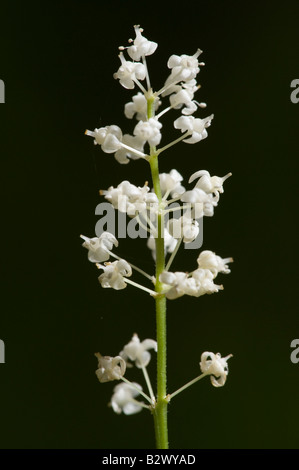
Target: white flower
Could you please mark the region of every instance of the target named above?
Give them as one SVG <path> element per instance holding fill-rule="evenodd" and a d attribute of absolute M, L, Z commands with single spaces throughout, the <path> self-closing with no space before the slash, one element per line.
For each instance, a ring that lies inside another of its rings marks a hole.
<path fill-rule="evenodd" d="M 187 273 L 181 272 L 176 272 L 174 273 L 166 271 L 161 274 L 159 278 L 161 282 L 167 286 L 172 286 L 166 293 L 166 299 L 175 299 L 184 295 L 186 290 L 186 285 L 188 276 Z"/>
<path fill-rule="evenodd" d="M 177 170 L 173 169 L 168 173 L 162 173 L 159 175 L 161 191 L 163 197 L 167 192 L 173 198 L 177 197 L 185 192 L 185 188 L 180 184 L 183 179 L 182 175 L 177 171 Z"/>
<path fill-rule="evenodd" d="M 212 272 L 214 277 L 216 277 L 219 272 L 225 273 L 229 273 L 231 272 L 226 263 L 234 262 L 233 261 L 232 257 L 222 259 L 222 258 L 211 251 L 207 250 L 206 250 L 202 252 L 201 252 L 197 260 L 198 266 L 200 268 L 204 269 L 208 269 Z"/>
<path fill-rule="evenodd" d="M 211 352 L 204 352 L 201 356 L 200 368 L 203 374 L 211 375 L 211 381 L 212 385 L 216 387 L 220 387 L 225 384 L 228 373 L 228 367 L 227 362 L 230 357 L 232 357 L 232 353 L 222 359 L 220 353 L 215 354 Z"/>
<path fill-rule="evenodd" d="M 124 111 L 125 115 L 128 119 L 132 119 L 135 114 L 136 114 L 137 121 L 138 120 L 146 121 L 147 119 L 147 101 L 143 93 L 139 92 L 137 94 L 132 97 L 132 101 L 126 104 L 125 105 L 125 109 Z M 161 103 L 161 101 L 157 98 L 156 98 L 154 104 L 155 109 L 156 111 Z"/>
<path fill-rule="evenodd" d="M 135 127 L 134 132 L 133 130 L 134 135 L 138 136 L 141 140 L 146 141 L 152 146 L 155 146 L 159 144 L 161 140 L 161 135 L 160 130 L 162 126 L 162 125 L 158 120 L 154 118 L 150 118 L 149 120 L 145 121 L 139 121 L 137 125 Z"/>
<path fill-rule="evenodd" d="M 170 234 L 167 228 L 165 226 L 164 228 L 164 248 L 165 254 L 168 253 L 172 253 L 174 250 L 177 244 L 177 240 L 173 237 Z M 151 235 L 147 240 L 147 244 L 148 248 L 152 251 L 152 255 L 155 261 L 156 257 L 156 247 L 155 240 L 154 236 Z"/>
<path fill-rule="evenodd" d="M 206 138 L 208 134 L 205 128 L 209 127 L 214 116 L 215 115 L 211 115 L 203 119 L 195 118 L 192 116 L 181 116 L 173 122 L 176 129 L 180 129 L 183 133 L 188 131 L 191 136 L 183 140 L 184 142 L 192 144 L 200 141 L 201 140 Z"/>
<path fill-rule="evenodd" d="M 94 145 L 101 145 L 102 150 L 106 153 L 113 153 L 117 151 L 121 147 L 122 133 L 121 129 L 117 125 L 112 125 L 97 129 L 97 127 L 94 131 L 86 130 L 85 135 L 94 137 Z"/>
<path fill-rule="evenodd" d="M 132 119 L 135 114 L 136 114 L 136 119 L 145 121 L 147 118 L 147 101 L 143 93 L 139 92 L 137 94 L 132 97 L 132 101 L 125 104 L 125 109 L 124 111 L 125 115 L 128 119 Z"/>
<path fill-rule="evenodd" d="M 184 243 L 189 243 L 195 240 L 199 233 L 199 226 L 198 222 L 188 215 L 184 215 L 177 219 L 175 218 L 168 220 L 168 228 L 169 232 L 175 239 L 182 238 Z"/>
<path fill-rule="evenodd" d="M 134 152 L 133 149 L 143 153 L 144 141 L 140 140 L 140 138 L 129 134 L 124 134 L 122 141 L 123 146 L 118 150 L 116 151 L 115 156 L 116 160 L 121 164 L 125 164 L 129 163 L 130 159 L 136 160 L 137 159 L 143 158 L 141 155 Z"/>
<path fill-rule="evenodd" d="M 215 276 L 213 274 L 209 269 L 201 269 L 199 268 L 192 272 L 192 279 L 195 282 L 196 290 L 193 294 L 185 293 L 198 297 L 205 294 L 210 294 L 215 293 L 223 289 L 223 286 L 214 284 L 213 280 Z"/>
<path fill-rule="evenodd" d="M 109 381 L 118 380 L 125 374 L 126 368 L 126 364 L 123 358 L 119 356 L 113 357 L 107 356 L 103 356 L 99 353 L 95 353 L 95 355 L 98 359 L 98 369 L 96 370 L 96 374 L 100 382 L 104 383 Z"/>
<path fill-rule="evenodd" d="M 119 414 L 122 412 L 126 415 L 131 415 L 139 412 L 142 410 L 142 406 L 135 399 L 139 394 L 137 390 L 126 383 L 120 383 L 114 388 L 114 392 L 111 399 L 111 405 L 115 413 Z M 132 383 L 135 387 L 142 391 L 142 387 L 138 384 L 133 382 Z"/>
<path fill-rule="evenodd" d="M 151 354 L 147 351 L 150 349 L 154 349 L 157 353 L 157 341 L 150 339 L 146 339 L 141 342 L 137 334 L 135 333 L 132 338 L 130 342 L 126 345 L 120 353 L 120 355 L 125 361 L 129 360 L 134 361 L 136 366 L 139 368 L 146 367 L 149 363 L 151 358 Z"/>
<path fill-rule="evenodd" d="M 197 106 L 203 104 L 198 104 L 195 100 L 193 102 L 194 94 L 199 88 L 196 83 L 195 78 L 186 83 L 184 83 L 180 86 L 178 88 L 175 93 L 171 95 L 169 99 L 171 107 L 175 109 L 178 109 L 185 105 L 185 107 L 182 111 L 182 114 L 187 115 L 191 114 L 197 110 Z"/>
<path fill-rule="evenodd" d="M 80 237 L 85 241 L 82 246 L 88 249 L 88 259 L 92 262 L 96 263 L 97 262 L 103 262 L 109 260 L 110 255 L 108 251 L 112 251 L 113 245 L 118 246 L 118 241 L 112 233 L 107 232 L 103 232 L 99 237 L 89 238 L 85 236 L 81 235 Z"/>
<path fill-rule="evenodd" d="M 166 286 L 170 287 L 165 293 L 167 299 L 176 299 L 186 294 L 187 295 L 198 297 L 206 294 L 210 294 L 218 291 L 224 287 L 215 285 L 213 281 L 213 275 L 211 271 L 202 269 L 197 269 L 190 274 L 182 272 L 163 272 L 160 276 L 160 281 Z"/>
<path fill-rule="evenodd" d="M 183 81 L 187 81 L 191 80 L 195 78 L 199 71 L 199 64 L 197 58 L 202 52 L 199 48 L 196 53 L 192 56 L 186 55 L 185 54 L 180 56 L 176 55 L 172 55 L 169 59 L 167 64 L 168 68 L 172 69 L 171 74 L 168 78 L 168 82 L 171 83 L 171 81 L 176 82 Z"/>
<path fill-rule="evenodd" d="M 104 270 L 104 273 L 100 275 L 98 279 L 101 284 L 103 288 L 112 288 L 116 290 L 120 290 L 127 287 L 124 277 L 129 277 L 132 275 L 132 271 L 131 267 L 125 260 L 121 259 L 112 263 L 108 263 L 104 266 L 102 265 L 98 265 L 99 268 Z"/>
<path fill-rule="evenodd" d="M 142 212 L 146 210 L 148 204 L 158 204 L 158 200 L 156 194 L 152 192 L 148 192 L 151 191 L 146 183 L 143 187 L 137 187 L 128 181 L 124 181 L 115 188 L 112 186 L 106 190 L 101 191 L 101 194 L 112 204 L 114 208 L 119 210 L 121 212 L 126 212 L 130 217 L 135 217 L 138 212 Z"/>
<path fill-rule="evenodd" d="M 119 79 L 121 85 L 125 88 L 130 89 L 134 89 L 136 80 L 143 80 L 146 75 L 146 69 L 143 63 L 126 61 L 124 57 L 122 52 L 118 55 L 121 61 L 121 65 L 118 70 L 113 76 L 115 79 Z"/>
<path fill-rule="evenodd" d="M 213 216 L 214 212 L 214 207 L 217 206 L 219 199 L 219 195 L 214 196 L 213 198 L 212 194 L 207 194 L 202 190 L 198 188 L 194 188 L 193 190 L 187 191 L 182 195 L 181 200 L 183 202 L 191 204 L 193 206 L 194 210 L 193 218 L 197 219 L 206 216 Z"/>
<path fill-rule="evenodd" d="M 195 187 L 200 189 L 208 193 L 215 193 L 219 192 L 222 193 L 224 192 L 223 188 L 223 184 L 225 180 L 229 178 L 233 173 L 229 173 L 223 177 L 215 176 L 211 177 L 209 172 L 205 170 L 200 170 L 191 175 L 190 180 L 189 178 L 189 183 L 193 182 L 195 179 L 199 178 L 198 182 L 196 183 Z"/>
<path fill-rule="evenodd" d="M 133 45 L 127 48 L 127 51 L 132 60 L 136 61 L 140 60 L 142 56 L 146 56 L 150 55 L 154 53 L 158 45 L 156 42 L 150 41 L 144 37 L 142 35 L 143 30 L 139 25 L 135 25 L 137 26 L 134 26 L 136 37 L 134 41 L 130 40 L 129 42 L 133 42 Z"/>

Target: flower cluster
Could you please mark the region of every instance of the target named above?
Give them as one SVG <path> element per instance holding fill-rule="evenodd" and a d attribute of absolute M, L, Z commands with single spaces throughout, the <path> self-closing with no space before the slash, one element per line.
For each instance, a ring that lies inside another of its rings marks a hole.
<path fill-rule="evenodd" d="M 142 187 L 137 187 L 127 181 L 124 181 L 115 188 L 112 186 L 107 189 L 109 190 L 102 190 L 101 193 L 112 205 L 116 210 L 117 208 L 120 212 L 127 213 L 130 217 L 134 217 L 140 212 L 144 212 L 154 204 L 157 206 L 158 202 L 157 196 L 154 192 L 150 192 L 150 188 L 149 188 L 147 183 Z"/>
<path fill-rule="evenodd" d="M 117 380 L 121 380 L 124 382 L 115 386 L 110 405 L 114 411 L 119 414 L 122 412 L 127 415 L 134 414 L 142 410 L 142 408 L 148 408 L 155 405 L 155 399 L 147 372 L 146 368 L 150 361 L 151 357 L 149 350 L 152 349 L 157 352 L 157 341 L 150 339 L 146 339 L 141 342 L 136 332 L 129 343 L 127 343 L 117 357 L 103 356 L 99 353 L 94 354 L 98 360 L 98 368 L 95 373 L 101 383 Z M 149 391 L 150 397 L 144 393 L 141 385 L 135 382 L 131 382 L 124 377 L 126 371 L 126 367 L 133 367 L 132 361 L 137 368 L 142 370 Z M 141 395 L 148 400 L 150 406 L 135 399 Z"/>
<path fill-rule="evenodd" d="M 160 276 L 160 281 L 168 288 L 166 291 L 166 297 L 169 299 L 175 299 L 186 294 L 192 296 L 198 297 L 207 294 L 213 293 L 223 289 L 223 285 L 216 285 L 213 281 L 219 272 L 225 273 L 229 273 L 230 271 L 226 263 L 232 262 L 233 258 L 227 258 L 223 259 L 212 252 L 208 250 L 201 252 L 197 260 L 198 268 L 191 273 L 179 272 L 163 272 Z"/>
<path fill-rule="evenodd" d="M 98 360 L 98 368 L 95 372 L 98 379 L 101 383 L 118 380 L 123 381 L 114 388 L 110 404 L 113 410 L 118 414 L 130 415 L 140 412 L 143 408 L 154 409 L 156 404 L 156 399 L 153 392 L 151 383 L 146 369 L 151 359 L 151 353 L 148 351 L 153 349 L 157 353 L 157 341 L 150 339 L 146 339 L 141 342 L 136 332 L 130 341 L 116 357 L 107 356 L 103 356 L 99 353 L 94 353 Z M 211 352 L 204 352 L 201 356 L 200 367 L 202 374 L 172 394 L 165 397 L 168 401 L 178 393 L 205 376 L 209 375 L 213 386 L 220 387 L 225 384 L 228 373 L 227 361 L 233 355 L 231 354 L 222 358 L 219 353 L 215 354 Z M 133 367 L 132 361 L 137 368 L 142 370 L 149 394 L 144 393 L 142 386 L 138 383 L 129 381 L 124 375 L 127 367 Z M 140 395 L 146 399 L 149 404 L 139 401 Z"/>
<path fill-rule="evenodd" d="M 194 186 L 190 188 L 183 187 L 183 177 L 176 169 L 158 174 L 158 158 L 161 153 L 180 142 L 195 144 L 207 138 L 214 114 L 195 118 L 194 113 L 206 108 L 206 103 L 197 101 L 194 96 L 200 88 L 197 77 L 204 62 L 198 61 L 202 51 L 198 48 L 193 55 L 171 55 L 167 63 L 169 74 L 163 86 L 155 92 L 152 88 L 146 60 L 156 51 L 158 44 L 144 37 L 142 29 L 138 24 L 135 28 L 135 39 L 130 39 L 127 47 L 119 47 L 120 66 L 113 76 L 125 89 L 137 91 L 124 106 L 124 115 L 134 123 L 131 134 L 124 134 L 118 125 L 112 124 L 85 131 L 106 154 L 113 154 L 118 163 L 127 164 L 132 160 L 141 159 L 149 163 L 153 182 L 153 189 L 146 181 L 141 187 L 125 180 L 99 192 L 118 211 L 127 215 L 148 232 L 147 245 L 156 261 L 156 274 L 146 272 L 116 254 L 114 249 L 118 247 L 118 241 L 113 233 L 105 231 L 98 237 L 89 238 L 81 234 L 83 245 L 88 251 L 88 260 L 103 272 L 97 277 L 102 287 L 117 290 L 125 289 L 128 284 L 141 289 L 156 299 L 157 309 L 167 308 L 158 301 L 165 298 L 172 300 L 187 295 L 197 297 L 224 289 L 221 284 L 216 284 L 215 280 L 219 273 L 230 274 L 229 264 L 234 260 L 230 257 L 224 259 L 207 249 L 197 255 L 197 267 L 192 271 L 171 271 L 171 265 L 182 243 L 191 245 L 201 233 L 200 222 L 203 217 L 212 217 L 222 195 L 224 182 L 230 177 L 231 172 L 221 177 L 212 175 L 206 170 L 198 170 L 190 176 L 188 183 Z M 136 333 L 132 338 L 115 357 L 95 354 L 98 360 L 97 377 L 101 383 L 117 380 L 121 382 L 114 389 L 110 404 L 115 413 L 130 415 L 147 408 L 157 416 L 170 399 L 208 374 L 214 387 L 220 387 L 225 384 L 228 372 L 227 362 L 231 355 L 222 358 L 219 353 L 205 352 L 201 355 L 200 367 L 202 374 L 171 394 L 155 397 L 147 370 L 153 351 L 158 352 L 158 387 L 163 382 L 166 390 L 166 366 L 163 373 L 159 373 L 166 363 L 166 353 L 163 347 L 162 335 L 158 335 L 160 344 L 151 338 L 141 341 Z M 171 141 L 162 145 L 162 118 L 169 112 L 174 112 L 173 129 L 178 135 Z M 143 373 L 148 395 L 139 383 L 128 380 L 125 376 L 126 370 L 134 366 Z M 132 279 L 134 270 L 145 277 L 151 286 L 141 285 Z M 166 331 L 165 315 L 157 315 L 157 331 Z M 161 437 L 158 423 L 157 442 Z M 147 402 L 140 401 L 142 396 Z"/>
<path fill-rule="evenodd" d="M 162 125 L 160 118 L 171 109 L 181 110 L 182 115 L 174 120 L 174 128 L 182 131 L 183 135 L 180 139 L 187 143 L 195 143 L 207 137 L 207 129 L 210 125 L 213 115 L 202 118 L 195 118 L 192 114 L 199 108 L 206 108 L 206 103 L 198 103 L 194 98 L 195 93 L 201 86 L 197 84 L 196 77 L 204 63 L 197 60 L 202 51 L 198 49 L 194 55 L 172 55 L 167 62 L 170 73 L 163 86 L 157 93 L 152 90 L 145 57 L 152 55 L 157 47 L 157 43 L 148 40 L 142 35 L 143 31 L 139 26 L 134 26 L 136 36 L 134 40 L 129 40 L 130 46 L 126 47 L 121 46 L 119 57 L 121 64 L 114 76 L 125 89 L 132 89 L 136 86 L 140 89 L 125 106 L 124 113 L 129 120 L 135 117 L 138 121 L 133 130 L 133 134 L 123 134 L 120 128 L 113 124 L 92 130 L 86 130 L 85 134 L 94 138 L 94 144 L 99 145 L 104 152 L 114 154 L 117 161 L 122 164 L 127 164 L 131 159 L 146 158 L 150 157 L 144 152 L 144 145 L 157 146 L 161 143 L 161 131 Z M 152 100 L 154 110 L 157 111 L 161 107 L 163 97 L 169 97 L 169 105 L 153 117 L 148 115 L 148 100 Z M 124 53 L 126 49 L 130 60 L 126 60 Z M 142 83 L 146 79 L 147 89 Z M 175 142 L 166 145 L 167 148 Z M 157 150 L 160 154 L 163 148 Z"/>

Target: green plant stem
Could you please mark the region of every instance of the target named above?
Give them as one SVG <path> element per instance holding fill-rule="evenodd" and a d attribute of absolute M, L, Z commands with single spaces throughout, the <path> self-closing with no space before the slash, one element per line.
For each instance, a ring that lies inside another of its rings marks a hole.
<path fill-rule="evenodd" d="M 166 344 L 167 333 L 166 322 L 166 299 L 164 293 L 155 298 L 156 306 L 156 320 L 157 342 L 158 346 L 157 355 L 157 401 L 153 412 L 155 427 L 156 443 L 157 449 L 168 449 L 168 439 L 167 410 L 168 401 L 166 398 L 167 391 L 166 386 L 167 385 L 166 358 L 167 351 Z M 163 210 L 157 215 L 157 236 L 155 240 L 156 246 L 156 281 L 155 290 L 158 294 L 162 292 L 163 286 L 158 278 L 165 268 L 164 237 L 164 221 Z M 159 177 L 158 156 L 155 147 L 150 146 L 150 156 L 149 160 L 154 190 L 161 205 L 163 204 Z M 154 116 L 154 96 L 149 96 L 147 100 L 148 104 L 148 119 Z"/>

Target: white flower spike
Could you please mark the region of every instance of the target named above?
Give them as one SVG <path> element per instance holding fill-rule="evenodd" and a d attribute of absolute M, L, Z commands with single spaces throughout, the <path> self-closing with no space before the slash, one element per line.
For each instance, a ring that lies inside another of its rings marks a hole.
<path fill-rule="evenodd" d="M 126 364 L 123 358 L 119 356 L 113 357 L 107 356 L 103 356 L 99 353 L 95 353 L 95 355 L 98 359 L 98 369 L 96 370 L 96 374 L 100 382 L 103 383 L 116 380 L 120 380 L 125 373 L 126 369 Z"/>
<path fill-rule="evenodd" d="M 83 235 L 79 235 L 85 242 L 81 245 L 88 249 L 88 258 L 90 262 L 96 263 L 100 263 L 106 261 L 108 261 L 110 256 L 110 252 L 114 246 L 118 247 L 118 241 L 112 233 L 108 232 L 103 232 L 99 237 L 89 238 Z"/>
<path fill-rule="evenodd" d="M 140 403 L 135 399 L 140 393 L 135 389 L 140 389 L 142 392 L 142 388 L 138 383 L 132 382 L 135 388 L 131 387 L 128 383 L 120 383 L 114 388 L 114 392 L 111 399 L 111 405 L 114 412 L 118 414 L 124 413 L 126 415 L 130 415 L 135 414 L 141 411 L 143 407 L 144 403 Z"/>
<path fill-rule="evenodd" d="M 128 344 L 124 346 L 123 350 L 120 352 L 120 356 L 125 360 L 134 361 L 136 366 L 139 368 L 145 367 L 150 363 L 151 355 L 148 350 L 153 349 L 157 352 L 157 341 L 150 339 L 146 339 L 141 342 L 137 334 L 135 333 L 131 340 Z"/>
<path fill-rule="evenodd" d="M 211 352 L 204 352 L 201 356 L 200 368 L 203 374 L 210 375 L 212 385 L 216 387 L 220 387 L 225 384 L 228 373 L 228 367 L 227 362 L 229 358 L 233 356 L 232 354 L 222 358 L 220 353 L 215 354 Z"/>

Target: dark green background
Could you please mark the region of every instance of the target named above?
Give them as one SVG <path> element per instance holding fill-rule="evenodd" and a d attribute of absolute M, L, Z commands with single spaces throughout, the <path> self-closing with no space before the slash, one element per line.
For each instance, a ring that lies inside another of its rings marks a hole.
<path fill-rule="evenodd" d="M 6 344 L 6 364 L 0 364 L 0 448 L 154 448 L 152 417 L 145 412 L 129 417 L 116 415 L 107 407 L 114 384 L 99 384 L 94 373 L 97 363 L 93 352 L 115 356 L 137 331 L 141 339 L 155 336 L 154 303 L 147 295 L 130 287 L 120 292 L 101 289 L 97 280 L 98 272 L 87 260 L 87 252 L 81 248 L 80 233 L 93 237 L 96 220 L 95 207 L 101 200 L 97 191 L 127 179 L 139 186 L 150 178 L 149 169 L 142 160 L 122 166 L 84 136 L 84 130 L 115 123 L 128 133 L 134 126 L 123 118 L 123 106 L 133 96 L 111 77 L 119 66 L 118 47 L 134 36 L 133 24 L 142 24 L 146 37 L 159 43 L 158 50 L 148 61 L 152 83 L 157 90 L 167 77 L 166 61 L 171 54 L 193 54 L 200 46 L 206 66 L 198 75 L 202 87 L 197 96 L 208 103 L 207 111 L 198 111 L 197 116 L 216 114 L 208 138 L 197 145 L 180 144 L 161 157 L 161 172 L 175 168 L 187 178 L 196 170 L 205 169 L 218 176 L 232 172 L 213 218 L 204 218 L 204 249 L 210 249 L 222 256 L 234 256 L 231 274 L 220 278 L 226 290 L 217 294 L 199 298 L 185 297 L 168 303 L 168 382 L 170 392 L 199 374 L 200 355 L 204 350 L 234 354 L 226 386 L 216 390 L 207 379 L 178 396 L 169 407 L 169 433 L 171 448 L 298 448 L 298 421 L 299 364 L 290 362 L 291 340 L 299 337 L 297 252 L 298 124 L 299 106 L 290 102 L 290 82 L 299 76 L 298 50 L 299 36 L 298 26 L 299 6 L 297 1 L 273 2 L 204 1 L 176 3 L 75 1 L 13 2 L 1 7 L 0 77 L 6 83 L 6 103 L 0 106 L 2 195 L 1 262 L 3 272 L 0 323 L 0 337 Z M 143 241 L 120 240 L 118 254 L 151 272 L 152 261 Z M 174 266 L 176 270 L 194 269 L 197 252 L 184 250 L 177 258 Z M 165 144 L 178 134 L 165 123 L 163 137 Z M 128 371 L 128 377 L 139 382 L 138 371 Z M 156 363 L 152 361 L 149 371 L 154 378 Z"/>

